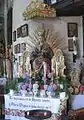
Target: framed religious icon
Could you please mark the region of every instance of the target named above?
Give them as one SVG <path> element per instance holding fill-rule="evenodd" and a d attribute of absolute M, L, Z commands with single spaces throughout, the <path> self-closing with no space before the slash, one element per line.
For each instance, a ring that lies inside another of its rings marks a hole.
<path fill-rule="evenodd" d="M 21 37 L 21 27 L 20 27 L 18 28 L 17 29 L 17 38 Z"/>
<path fill-rule="evenodd" d="M 28 24 L 23 24 L 25 25 L 21 26 L 21 37 L 29 36 L 28 35 Z"/>
<path fill-rule="evenodd" d="M 17 53 L 20 53 L 20 44 L 15 45 L 17 46 Z"/>
<path fill-rule="evenodd" d="M 73 37 L 74 36 L 78 37 L 78 24 L 76 23 L 68 23 L 68 37 Z"/>
<path fill-rule="evenodd" d="M 21 43 L 20 50 L 21 54 L 22 53 L 26 50 L 26 43 Z"/>
<path fill-rule="evenodd" d="M 68 39 L 68 49 L 69 51 L 73 51 L 74 50 L 73 47 L 73 39 Z"/>

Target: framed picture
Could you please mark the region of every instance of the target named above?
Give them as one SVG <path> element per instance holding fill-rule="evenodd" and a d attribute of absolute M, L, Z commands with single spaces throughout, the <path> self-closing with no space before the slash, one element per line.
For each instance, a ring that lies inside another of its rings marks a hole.
<path fill-rule="evenodd" d="M 17 49 L 17 53 L 20 53 L 20 44 L 18 44 L 16 45 Z"/>
<path fill-rule="evenodd" d="M 26 43 L 21 43 L 20 50 L 21 54 L 22 53 L 26 50 Z"/>
<path fill-rule="evenodd" d="M 17 29 L 17 38 L 21 37 L 21 27 L 20 27 L 18 28 Z"/>
<path fill-rule="evenodd" d="M 21 37 L 29 36 L 28 35 L 28 24 L 23 24 L 25 25 L 21 26 Z"/>
<path fill-rule="evenodd" d="M 16 31 L 14 31 L 13 34 L 13 40 L 15 43 L 16 39 Z"/>
<path fill-rule="evenodd" d="M 69 39 L 68 42 L 68 49 L 69 51 L 73 51 L 74 50 L 73 47 L 73 39 Z"/>
<path fill-rule="evenodd" d="M 73 37 L 74 36 L 78 37 L 78 24 L 76 23 L 68 23 L 68 37 Z"/>

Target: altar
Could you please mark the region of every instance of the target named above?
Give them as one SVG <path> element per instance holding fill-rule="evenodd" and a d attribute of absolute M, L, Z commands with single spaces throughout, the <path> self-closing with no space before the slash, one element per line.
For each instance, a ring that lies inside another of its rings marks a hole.
<path fill-rule="evenodd" d="M 27 120 L 25 117 L 25 113 L 26 111 L 35 110 L 47 110 L 51 112 L 52 114 L 51 118 L 47 120 L 58 120 L 62 114 L 62 112 L 66 109 L 67 97 L 65 96 L 68 96 L 68 90 L 67 88 L 68 82 L 66 78 L 66 76 L 64 72 L 66 68 L 65 63 L 63 52 L 62 50 L 65 46 L 59 42 L 58 44 L 58 34 L 53 31 L 49 29 L 42 28 L 38 28 L 35 32 L 35 37 L 33 33 L 32 37 L 29 37 L 31 42 L 30 43 L 26 43 L 26 48 L 24 52 L 23 52 L 20 57 L 19 54 L 15 54 L 15 58 L 16 56 L 18 57 L 14 64 L 16 65 L 17 71 L 17 77 L 14 77 L 14 80 L 10 81 L 9 79 L 8 83 L 8 87 L 9 91 L 4 97 L 5 97 L 5 118 L 7 119 L 16 120 L 14 119 L 21 120 Z M 43 6 L 44 6 L 42 2 L 41 4 Z M 16 71 L 16 69 L 13 70 Z M 59 41 L 61 40 L 60 38 Z"/>
<path fill-rule="evenodd" d="M 16 120 L 14 119 L 21 120 L 29 120 L 24 117 L 25 116 L 24 112 L 26 111 L 40 109 L 47 110 L 51 111 L 52 115 L 53 116 L 49 119 L 52 120 L 50 119 L 56 120 L 56 119 L 58 116 L 60 108 L 60 97 L 54 98 L 49 98 L 33 97 L 26 97 L 28 96 L 24 97 L 20 96 L 14 96 L 7 95 L 3 96 L 5 97 L 5 119 L 10 120 Z"/>
<path fill-rule="evenodd" d="M 84 108 L 84 95 L 80 94 L 78 95 L 74 95 L 73 94 L 71 103 L 72 105 L 72 109 L 75 110 L 79 109 Z"/>

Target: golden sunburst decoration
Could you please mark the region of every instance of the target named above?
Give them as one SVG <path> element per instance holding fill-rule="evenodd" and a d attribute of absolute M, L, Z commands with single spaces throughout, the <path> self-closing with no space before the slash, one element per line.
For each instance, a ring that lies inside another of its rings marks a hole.
<path fill-rule="evenodd" d="M 56 17 L 56 13 L 55 9 L 42 2 L 39 0 L 32 0 L 28 6 L 27 7 L 23 14 L 24 19 L 26 20 L 30 19 L 34 19 L 37 18 L 35 19 L 40 18 L 52 18 Z"/>
<path fill-rule="evenodd" d="M 67 48 L 65 43 L 63 39 L 58 35 L 60 34 L 56 32 L 49 29 L 43 28 L 45 29 L 38 28 L 33 32 L 35 33 L 31 36 L 30 34 L 29 37 L 30 39 L 28 43 L 26 43 L 27 45 L 26 51 L 22 54 L 23 58 L 30 57 L 30 59 L 33 63 L 33 65 L 36 69 L 33 70 L 37 70 L 42 63 L 45 55 L 47 59 L 48 58 L 52 59 L 52 58 L 56 53 L 57 50 L 60 49 L 63 51 L 66 47 Z M 25 64 L 24 60 L 23 63 L 24 64 Z"/>
<path fill-rule="evenodd" d="M 36 51 L 34 50 L 38 51 L 37 50 L 41 48 L 39 47 L 42 47 L 40 52 L 42 52 L 43 48 L 44 49 L 50 50 L 47 48 L 51 47 L 49 48 L 54 52 L 56 52 L 57 49 L 59 49 L 63 50 L 67 47 L 64 41 L 59 35 L 59 33 L 55 32 L 53 32 L 53 31 L 49 29 L 44 29 L 46 28 L 42 29 L 38 28 L 34 31 L 33 36 L 29 35 L 30 40 L 28 44 L 27 42 L 27 47 L 28 51 L 32 51 L 29 53 L 33 54 L 31 53 Z M 47 50 L 46 52 L 48 52 Z"/>

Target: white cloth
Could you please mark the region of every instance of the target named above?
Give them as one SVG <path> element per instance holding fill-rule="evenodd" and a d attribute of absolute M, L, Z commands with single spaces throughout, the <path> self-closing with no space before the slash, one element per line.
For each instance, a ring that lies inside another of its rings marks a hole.
<path fill-rule="evenodd" d="M 5 109 L 11 108 L 9 109 L 14 110 L 20 110 L 25 111 L 23 110 L 27 111 L 29 110 L 40 109 L 49 110 L 53 113 L 55 114 L 58 113 L 58 112 L 60 108 L 60 98 L 45 98 L 31 97 L 16 96 L 4 95 L 5 99 Z M 15 116 L 9 115 L 5 115 L 5 118 L 9 120 L 9 119 L 14 120 L 29 120 L 24 117 Z"/>
<path fill-rule="evenodd" d="M 77 109 L 84 108 L 84 95 L 79 95 L 81 94 L 77 95 L 73 95 L 72 98 L 72 104 L 71 102 L 72 105 L 72 109 L 76 110 Z"/>

